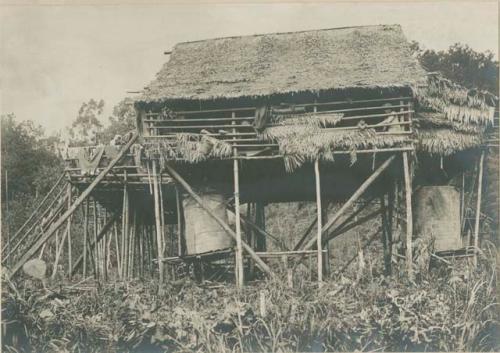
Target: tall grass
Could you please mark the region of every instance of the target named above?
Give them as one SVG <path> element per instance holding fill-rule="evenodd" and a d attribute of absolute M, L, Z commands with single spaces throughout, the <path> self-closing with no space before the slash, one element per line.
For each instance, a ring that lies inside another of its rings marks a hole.
<path fill-rule="evenodd" d="M 168 283 L 164 296 L 155 295 L 155 282 L 113 283 L 100 288 L 90 286 L 53 289 L 59 295 L 19 286 L 16 293 L 8 284 L 4 285 L 2 317 L 5 328 L 2 351 L 143 352 L 178 351 L 220 352 L 259 351 L 273 352 L 304 351 L 352 351 L 356 350 L 415 351 L 484 351 L 500 349 L 499 340 L 498 308 L 496 302 L 497 275 L 494 249 L 483 252 L 477 269 L 462 261 L 419 274 L 415 282 L 411 282 L 404 276 L 395 275 L 391 277 L 363 275 L 356 279 L 343 276 L 334 277 L 319 289 L 317 283 L 308 281 L 301 267 L 294 277 L 294 288 L 289 288 L 283 272 L 275 280 L 255 282 L 239 291 L 231 284 L 224 285 L 211 283 L 197 285 L 190 281 Z M 261 292 L 265 298 L 265 317 L 261 305 Z M 17 343 L 12 340 L 14 334 L 19 335 Z"/>

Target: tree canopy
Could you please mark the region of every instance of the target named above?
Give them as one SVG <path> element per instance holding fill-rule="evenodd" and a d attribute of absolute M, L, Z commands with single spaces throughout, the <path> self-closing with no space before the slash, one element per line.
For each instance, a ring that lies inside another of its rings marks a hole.
<path fill-rule="evenodd" d="M 486 90 L 498 96 L 499 78 L 499 62 L 494 59 L 494 55 L 491 51 L 481 52 L 475 51 L 466 44 L 457 43 L 451 46 L 446 50 L 437 51 L 430 49 L 422 49 L 419 43 L 414 41 L 411 46 L 412 49 L 416 54 L 422 66 L 429 72 L 440 72 L 447 78 L 468 88 L 474 88 L 482 90 Z"/>

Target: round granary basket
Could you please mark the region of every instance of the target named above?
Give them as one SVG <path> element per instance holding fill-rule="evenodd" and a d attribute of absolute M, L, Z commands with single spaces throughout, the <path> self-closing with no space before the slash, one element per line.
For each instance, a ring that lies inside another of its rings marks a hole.
<path fill-rule="evenodd" d="M 424 186 L 415 192 L 415 209 L 414 214 L 415 234 L 420 237 L 432 237 L 434 240 L 434 251 L 446 251 L 457 250 L 463 247 L 461 236 L 460 203 L 460 193 L 452 186 Z"/>
<path fill-rule="evenodd" d="M 183 203 L 185 222 L 185 234 L 186 250 L 188 255 L 204 253 L 233 247 L 234 243 L 233 240 L 215 220 L 200 206 L 191 198 L 185 198 Z M 203 202 L 214 214 L 227 223 L 228 219 L 225 202 L 226 201 L 223 195 L 208 191 L 210 192 L 200 192 L 199 195 Z"/>

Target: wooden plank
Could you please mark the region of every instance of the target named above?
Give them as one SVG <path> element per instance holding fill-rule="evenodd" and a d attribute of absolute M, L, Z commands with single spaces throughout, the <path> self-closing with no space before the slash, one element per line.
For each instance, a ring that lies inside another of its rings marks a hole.
<path fill-rule="evenodd" d="M 206 206 L 199 196 L 195 193 L 186 181 L 166 162 L 165 168 L 175 181 L 179 183 L 194 200 L 216 221 L 226 232 L 229 235 L 236 241 L 236 234 L 229 225 L 212 212 L 208 206 Z M 262 271 L 271 276 L 275 276 L 274 275 L 270 268 L 258 257 L 250 246 L 246 242 L 242 241 L 242 247 L 251 257 L 256 263 L 256 264 Z"/>
<path fill-rule="evenodd" d="M 89 186 L 75 201 L 72 205 L 44 234 L 25 254 L 14 266 L 9 274 L 12 276 L 18 272 L 21 268 L 43 245 L 56 231 L 73 213 L 84 200 L 86 200 L 91 193 L 95 188 L 104 178 L 108 173 L 122 158 L 136 140 L 138 136 L 136 132 L 119 153 L 109 164 L 92 182 Z"/>

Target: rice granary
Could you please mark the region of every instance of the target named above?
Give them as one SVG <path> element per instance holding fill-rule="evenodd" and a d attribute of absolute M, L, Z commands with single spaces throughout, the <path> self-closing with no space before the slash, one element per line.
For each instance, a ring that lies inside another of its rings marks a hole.
<path fill-rule="evenodd" d="M 382 227 L 376 233 L 383 241 L 385 270 L 390 273 L 392 257 L 404 258 L 411 277 L 414 242 L 425 239 L 435 244 L 435 253 L 475 257 L 480 241 L 479 231 L 482 176 L 489 132 L 498 124 L 498 98 L 492 94 L 459 86 L 434 72 L 426 72 L 411 53 L 410 46 L 399 25 L 379 25 L 210 39 L 176 44 L 157 76 L 135 100 L 137 129 L 126 136 L 99 145 L 69 148 L 66 155 L 67 169 L 31 218 L 18 231 L 19 241 L 2 260 L 12 258 L 11 276 L 17 272 L 61 229 L 66 229 L 70 262 L 65 270 L 69 276 L 80 274 L 106 280 L 110 262 L 121 278 L 141 277 L 145 272 L 158 276 L 160 284 L 178 274 L 177 268 L 190 265 L 198 278 L 230 273 L 240 287 L 250 278 L 275 275 L 273 260 L 296 263 L 309 258 L 310 270 L 320 282 L 331 271 L 329 241 L 367 220 L 356 215 L 364 207 L 380 205 L 371 217 L 381 217 Z M 317 213 L 298 243 L 283 243 L 266 229 L 266 206 L 274 203 L 315 201 Z M 71 256 L 71 215 L 78 210 L 86 215 L 84 252 Z M 473 210 L 466 206 L 465 191 L 475 195 Z M 325 212 L 332 201 L 340 206 L 332 215 Z M 59 251 L 53 268 L 58 267 Z"/>

